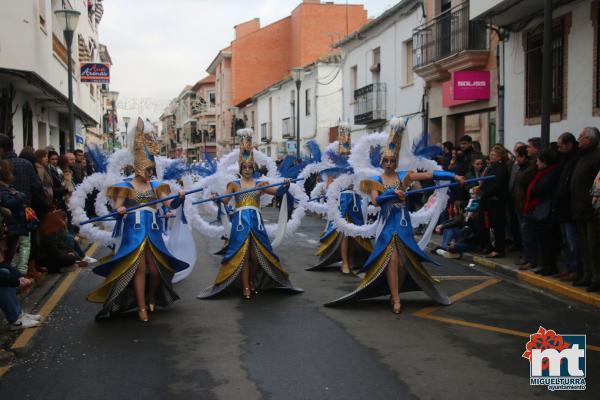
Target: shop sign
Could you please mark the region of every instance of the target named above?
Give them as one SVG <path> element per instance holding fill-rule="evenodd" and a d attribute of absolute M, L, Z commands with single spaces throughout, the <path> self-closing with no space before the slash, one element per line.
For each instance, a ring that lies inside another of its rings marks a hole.
<path fill-rule="evenodd" d="M 102 84 L 106 84 L 110 82 L 110 65 L 102 63 L 80 63 L 80 70 L 81 82 L 86 83 Z"/>
<path fill-rule="evenodd" d="M 453 72 L 452 76 L 454 100 L 488 100 L 490 97 L 490 71 L 486 70 L 480 70 L 478 71 L 457 71 Z"/>

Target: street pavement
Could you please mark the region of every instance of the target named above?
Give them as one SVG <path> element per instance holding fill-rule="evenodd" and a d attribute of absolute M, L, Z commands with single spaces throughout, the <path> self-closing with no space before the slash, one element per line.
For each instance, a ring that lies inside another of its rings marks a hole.
<path fill-rule="evenodd" d="M 221 242 L 196 235 L 198 262 L 191 276 L 175 286 L 182 299 L 167 309 L 152 314 L 150 323 L 141 323 L 134 313 L 99 323 L 93 320 L 99 306 L 85 302 L 85 295 L 102 281 L 88 269 L 81 273 L 28 346 L 20 352 L 14 365 L 0 380 L 0 399 L 244 399 L 512 399 L 549 398 L 600 399 L 600 310 L 543 293 L 474 268 L 461 261 L 437 259 L 443 266 L 427 266 L 433 275 L 439 277 L 441 289 L 454 298 L 454 305 L 439 308 L 421 292 L 402 295 L 404 309 L 401 315 L 393 315 L 387 297 L 338 308 L 324 308 L 322 304 L 352 290 L 360 280 L 335 271 L 311 272 L 303 270 L 317 262 L 314 252 L 324 221 L 313 216 L 305 218 L 299 231 L 276 250 L 294 285 L 306 289 L 304 294 L 265 291 L 245 301 L 237 291 L 209 300 L 198 300 L 195 296 L 203 288 L 210 285 L 218 269 L 220 257 L 211 255 L 221 247 Z M 550 392 L 544 387 L 532 387 L 529 383 L 529 362 L 522 357 L 529 334 L 535 333 L 539 326 L 564 334 L 587 334 L 587 343 L 595 348 L 587 351 L 587 390 L 583 392 Z M 275 222 L 273 210 L 267 209 L 265 215 Z"/>

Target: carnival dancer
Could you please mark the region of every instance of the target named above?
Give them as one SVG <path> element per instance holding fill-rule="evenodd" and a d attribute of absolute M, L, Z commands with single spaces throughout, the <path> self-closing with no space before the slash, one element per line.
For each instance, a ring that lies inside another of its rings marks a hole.
<path fill-rule="evenodd" d="M 117 239 L 116 253 L 107 262 L 96 267 L 93 271 L 105 279 L 101 286 L 89 294 L 87 298 L 90 302 L 103 303 L 103 309 L 97 314 L 96 319 L 108 317 L 114 313 L 127 311 L 137 307 L 139 320 L 148 321 L 148 311 L 153 312 L 156 306 L 166 306 L 179 298 L 172 287 L 172 279 L 175 274 L 188 268 L 188 264 L 173 256 L 163 241 L 163 224 L 158 222 L 157 209 L 161 204 L 140 208 L 130 213 L 126 213 L 127 208 L 144 204 L 167 196 L 171 193 L 169 184 L 152 179 L 155 169 L 154 155 L 158 154 L 159 146 L 152 135 L 144 132 L 144 122 L 138 118 L 135 134 L 134 149 L 134 160 L 135 176 L 107 188 L 107 196 L 113 201 L 113 207 L 118 213 L 117 222 L 112 235 Z M 175 209 L 182 205 L 185 194 L 181 190 L 177 198 L 161 203 L 170 209 Z"/>
<path fill-rule="evenodd" d="M 371 240 L 360 237 L 351 237 L 335 229 L 333 222 L 329 219 L 325 229 L 321 234 L 319 239 L 320 243 L 316 255 L 320 257 L 316 265 L 307 269 L 312 271 L 324 269 L 342 260 L 340 272 L 346 275 L 351 274 L 351 270 L 365 262 L 373 249 Z M 352 174 L 353 172 L 347 160 L 351 152 L 351 127 L 346 124 L 340 124 L 339 131 L 338 154 L 329 152 L 329 156 L 336 166 L 322 171 L 321 176 L 325 183 L 325 189 L 341 174 Z M 341 193 L 338 207 L 341 217 L 357 225 L 363 225 L 365 217 L 363 210 L 366 206 L 362 198 L 354 189 L 352 184 Z"/>
<path fill-rule="evenodd" d="M 384 173 L 360 182 L 361 192 L 370 193 L 372 203 L 380 207 L 379 219 L 377 227 L 375 248 L 361 270 L 365 275 L 356 290 L 326 305 L 331 306 L 342 303 L 391 294 L 392 311 L 398 315 L 402 309 L 399 292 L 404 291 L 422 290 L 438 303 L 444 305 L 451 305 L 451 300 L 434 286 L 434 280 L 423 266 L 422 262 L 433 262 L 421 249 L 414 239 L 410 216 L 406 203 L 406 193 L 412 181 L 432 180 L 454 180 L 460 183 L 464 182 L 464 177 L 443 171 L 423 172 L 405 171 L 396 171 L 404 126 L 403 121 L 392 121 L 387 143 L 381 159 Z"/>
<path fill-rule="evenodd" d="M 228 244 L 220 268 L 213 285 L 202 291 L 197 297 L 201 299 L 210 298 L 231 286 L 235 286 L 242 289 L 243 298 L 250 299 L 252 293 L 260 289 L 276 288 L 287 289 L 294 292 L 304 291 L 294 287 L 288 278 L 288 274 L 282 267 L 279 259 L 273 251 L 262 216 L 260 209 L 260 198 L 262 194 L 276 195 L 278 190 L 283 191 L 289 187 L 289 180 L 285 180 L 284 189 L 274 187 L 259 189 L 269 184 L 266 180 L 256 179 L 254 174 L 258 171 L 258 167 L 254 160 L 254 151 L 252 145 L 252 137 L 253 133 L 251 129 L 244 129 L 237 132 L 240 137 L 239 166 L 240 179 L 228 182 L 226 192 L 230 194 L 249 189 L 258 189 L 247 193 L 226 197 L 222 199 L 226 206 L 233 196 L 235 203 L 234 213 L 232 217 Z M 216 195 L 211 196 L 215 200 Z"/>

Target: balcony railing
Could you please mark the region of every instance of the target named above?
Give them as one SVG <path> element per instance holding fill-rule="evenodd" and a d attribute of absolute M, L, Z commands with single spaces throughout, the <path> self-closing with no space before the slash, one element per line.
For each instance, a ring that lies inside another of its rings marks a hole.
<path fill-rule="evenodd" d="M 373 83 L 354 91 L 354 123 L 358 125 L 368 125 L 379 121 L 386 120 L 386 83 Z"/>
<path fill-rule="evenodd" d="M 464 3 L 441 14 L 425 24 L 413 29 L 413 69 L 417 69 L 465 50 L 488 50 L 488 42 L 487 28 L 476 21 L 469 21 L 469 2 Z"/>

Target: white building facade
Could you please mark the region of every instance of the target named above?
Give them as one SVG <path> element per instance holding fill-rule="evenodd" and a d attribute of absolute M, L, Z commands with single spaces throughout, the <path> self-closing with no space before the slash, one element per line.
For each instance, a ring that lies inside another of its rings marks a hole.
<path fill-rule="evenodd" d="M 18 1 L 3 1 L 0 10 L 0 131 L 7 131 L 11 124 L 17 153 L 26 145 L 41 148 L 51 145 L 62 152 L 69 148 L 68 105 L 67 53 L 63 34 L 53 11 L 66 7 L 81 12 L 72 45 L 73 67 L 73 92 L 75 108 L 75 141 L 78 148 L 83 148 L 86 135 L 102 136 L 101 124 L 105 100 L 100 85 L 80 83 L 79 62 L 100 62 L 98 35 L 98 29 L 103 10 L 101 0 L 89 2 L 52 0 L 22 0 Z"/>
<path fill-rule="evenodd" d="M 334 45 L 342 50 L 343 119 L 353 125 L 353 137 L 359 137 L 365 133 L 382 131 L 392 116 L 409 116 L 408 131 L 412 138 L 423 131 L 422 114 L 422 104 L 424 89 L 424 81 L 413 73 L 413 64 L 412 29 L 421 23 L 423 16 L 419 0 L 405 0 L 384 12 L 381 16 L 371 21 L 356 32 Z"/>
<path fill-rule="evenodd" d="M 339 125 L 342 115 L 342 80 L 340 70 L 340 57 L 336 55 L 323 57 L 318 61 L 305 67 L 300 89 L 299 115 L 300 129 L 300 151 L 304 152 L 303 148 L 308 141 L 315 140 L 322 149 L 333 140 L 330 131 Z M 288 154 L 296 155 L 297 135 L 297 94 L 296 83 L 292 78 L 288 77 L 259 93 L 253 97 L 253 102 L 256 106 L 256 123 L 249 122 L 248 126 L 256 125 L 254 142 L 259 143 L 259 148 L 267 154 L 275 158 L 281 158 Z"/>
<path fill-rule="evenodd" d="M 562 132 L 572 132 L 576 137 L 584 126 L 600 126 L 600 82 L 599 56 L 600 34 L 598 25 L 600 18 L 600 1 L 596 0 L 563 2 L 561 6 L 553 8 L 553 60 L 550 141 L 555 141 Z M 517 142 L 541 136 L 541 95 L 543 28 L 543 2 L 530 2 L 510 7 L 509 1 L 494 0 L 485 6 L 472 2 L 471 17 L 503 28 L 507 34 L 503 46 L 501 61 L 503 69 L 505 93 L 504 104 L 505 144 L 509 149 Z"/>

